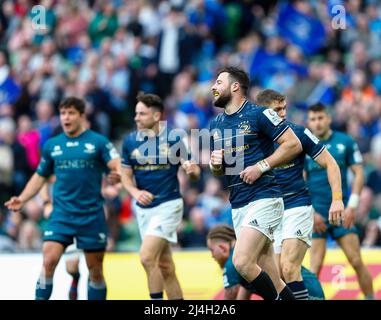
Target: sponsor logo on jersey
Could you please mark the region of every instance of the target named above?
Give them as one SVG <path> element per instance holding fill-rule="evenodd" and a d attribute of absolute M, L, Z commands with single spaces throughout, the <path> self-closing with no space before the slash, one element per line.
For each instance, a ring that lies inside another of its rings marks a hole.
<path fill-rule="evenodd" d="M 69 147 L 75 147 L 79 145 L 79 142 L 77 141 L 72 142 L 74 141 L 72 141 L 70 141 L 66 143 L 66 146 Z"/>
<path fill-rule="evenodd" d="M 60 146 L 59 145 L 55 145 L 57 146 L 54 146 L 53 151 L 51 154 L 52 158 L 53 157 L 57 156 L 62 155 L 63 152 L 62 151 Z"/>
<path fill-rule="evenodd" d="M 95 153 L 96 149 L 95 151 L 95 145 L 94 145 L 90 143 L 85 143 L 85 148 L 84 152 L 87 153 Z"/>
<path fill-rule="evenodd" d="M 283 121 L 277 114 L 277 113 L 270 109 L 267 109 L 263 111 L 263 114 L 270 120 L 273 125 L 277 126 Z"/>

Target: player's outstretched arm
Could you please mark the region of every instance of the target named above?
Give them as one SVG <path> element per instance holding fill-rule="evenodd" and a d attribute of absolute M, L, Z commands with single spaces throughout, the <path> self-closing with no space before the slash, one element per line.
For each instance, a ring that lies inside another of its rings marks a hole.
<path fill-rule="evenodd" d="M 46 181 L 46 178 L 36 173 L 34 173 L 34 174 L 28 182 L 21 194 L 19 196 L 15 196 L 11 198 L 11 199 L 4 204 L 7 208 L 14 211 L 18 211 L 21 210 L 25 203 L 36 195 L 42 187 Z"/>
<path fill-rule="evenodd" d="M 145 190 L 141 190 L 136 187 L 134 181 L 134 177 L 132 168 L 128 167 L 123 167 L 122 170 L 122 184 L 123 186 L 126 190 L 136 201 L 142 205 L 148 205 L 152 202 L 154 198 L 153 194 Z"/>
<path fill-rule="evenodd" d="M 331 206 L 329 212 L 329 223 L 336 225 L 340 225 L 343 218 L 344 210 L 344 205 L 342 199 L 342 195 L 341 176 L 340 169 L 336 161 L 332 156 L 326 148 L 315 160 L 319 165 L 327 170 L 327 174 L 332 194 L 332 201 Z"/>

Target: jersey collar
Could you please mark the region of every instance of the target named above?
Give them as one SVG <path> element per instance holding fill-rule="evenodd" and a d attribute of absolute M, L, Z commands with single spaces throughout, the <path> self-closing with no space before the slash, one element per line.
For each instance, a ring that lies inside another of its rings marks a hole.
<path fill-rule="evenodd" d="M 240 108 L 235 112 L 231 114 L 228 114 L 224 111 L 225 116 L 232 116 L 237 114 L 241 112 L 244 108 L 248 102 L 248 101 L 246 98 L 245 100 L 242 104 Z"/>

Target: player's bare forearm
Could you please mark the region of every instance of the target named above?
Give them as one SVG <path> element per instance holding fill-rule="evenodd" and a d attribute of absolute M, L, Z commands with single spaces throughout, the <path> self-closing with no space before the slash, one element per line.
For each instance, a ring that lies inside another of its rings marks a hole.
<path fill-rule="evenodd" d="M 49 189 L 49 184 L 47 181 L 46 184 L 45 182 L 40 190 L 40 195 L 44 203 L 46 202 L 50 202 L 51 201 L 51 197 Z"/>
<path fill-rule="evenodd" d="M 299 140 L 291 128 L 288 128 L 284 134 L 276 141 L 279 145 L 272 155 L 265 159 L 271 168 L 287 163 L 296 157 L 302 150 L 302 146 Z"/>
<path fill-rule="evenodd" d="M 315 160 L 319 165 L 327 170 L 327 174 L 329 183 L 331 188 L 332 195 L 332 199 L 338 199 L 337 195 L 342 193 L 341 176 L 340 169 L 336 161 L 332 156 L 326 148 Z"/>
<path fill-rule="evenodd" d="M 36 195 L 41 189 L 46 182 L 47 180 L 46 178 L 36 173 L 34 173 L 30 180 L 28 182 L 24 189 L 18 197 L 18 198 L 24 203 L 28 201 Z"/>
<path fill-rule="evenodd" d="M 135 185 L 133 178 L 133 170 L 130 168 L 122 168 L 121 172 L 122 184 L 123 186 L 129 194 L 133 197 L 139 190 Z"/>
<path fill-rule="evenodd" d="M 356 164 L 358 165 L 352 165 L 350 168 L 354 175 L 352 184 L 351 193 L 354 194 L 360 195 L 361 192 L 364 185 L 364 173 L 363 166 L 360 164 Z"/>
<path fill-rule="evenodd" d="M 119 157 L 114 159 L 113 159 L 108 162 L 107 164 L 108 168 L 112 171 L 114 171 L 120 174 L 121 174 L 121 161 Z"/>

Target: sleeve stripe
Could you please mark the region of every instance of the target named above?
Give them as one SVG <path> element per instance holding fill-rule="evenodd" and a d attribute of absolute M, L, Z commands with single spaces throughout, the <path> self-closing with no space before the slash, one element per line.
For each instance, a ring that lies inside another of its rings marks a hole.
<path fill-rule="evenodd" d="M 314 161 L 326 148 L 324 145 L 312 158 Z"/>
<path fill-rule="evenodd" d="M 122 162 L 121 166 L 123 167 L 130 168 L 133 166 L 127 164 L 123 164 Z"/>
<path fill-rule="evenodd" d="M 281 132 L 272 140 L 275 141 L 281 136 L 282 136 L 287 129 L 290 128 L 289 125 L 287 125 L 282 132 Z"/>

